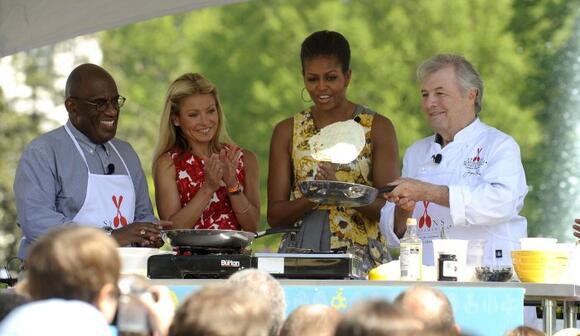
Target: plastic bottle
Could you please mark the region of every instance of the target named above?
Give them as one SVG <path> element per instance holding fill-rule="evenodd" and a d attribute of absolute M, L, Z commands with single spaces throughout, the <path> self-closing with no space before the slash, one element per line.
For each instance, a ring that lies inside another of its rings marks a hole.
<path fill-rule="evenodd" d="M 417 222 L 415 218 L 408 218 L 406 224 L 407 228 L 403 237 L 400 241 L 400 255 L 399 259 L 400 263 L 400 279 L 404 281 L 412 280 L 413 281 L 422 279 L 422 259 L 423 251 L 422 242 L 418 236 Z"/>

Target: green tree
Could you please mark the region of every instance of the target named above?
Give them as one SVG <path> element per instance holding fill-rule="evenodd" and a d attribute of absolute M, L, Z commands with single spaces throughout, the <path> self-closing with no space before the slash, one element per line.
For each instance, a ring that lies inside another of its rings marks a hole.
<path fill-rule="evenodd" d="M 20 156 L 27 143 L 33 139 L 38 133 L 38 120 L 43 117 L 39 116 L 32 118 L 28 115 L 16 112 L 4 100 L 2 91 L 0 89 L 0 136 L 3 138 L 0 142 L 0 176 L 4 177 L 0 181 L 0 264 L 5 264 L 7 259 L 16 255 L 19 240 L 21 233 L 17 226 L 17 215 L 14 196 L 12 189 L 16 166 Z"/>
<path fill-rule="evenodd" d="M 572 240 L 571 227 L 573 219 L 580 217 L 580 192 L 578 171 L 580 148 L 580 114 L 578 110 L 580 83 L 578 75 L 580 51 L 580 3 L 576 1 L 527 1 L 514 1 L 514 11 L 518 13 L 513 19 L 510 25 L 521 51 L 525 56 L 532 69 L 525 83 L 526 89 L 520 93 L 520 105 L 532 108 L 537 111 L 536 118 L 543 126 L 541 142 L 533 156 L 528 156 L 525 164 L 528 177 L 528 183 L 532 188 L 526 199 L 526 213 L 529 224 L 528 232 L 531 237 L 536 235 L 557 237 L 563 240 Z"/>

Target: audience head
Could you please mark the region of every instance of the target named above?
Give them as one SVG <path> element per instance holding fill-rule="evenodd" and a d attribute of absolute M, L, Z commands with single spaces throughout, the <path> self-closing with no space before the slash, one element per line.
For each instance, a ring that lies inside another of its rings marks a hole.
<path fill-rule="evenodd" d="M 100 311 L 93 305 L 81 301 L 57 299 L 51 299 L 31 302 L 23 305 L 15 309 L 4 319 L 0 325 L 0 335 L 33 335 L 86 336 L 96 336 L 111 335 L 111 331 L 108 322 Z"/>
<path fill-rule="evenodd" d="M 22 295 L 15 292 L 5 291 L 0 292 L 0 324 L 4 318 L 14 309 L 30 301 L 28 298 Z"/>
<path fill-rule="evenodd" d="M 417 286 L 409 288 L 400 294 L 395 300 L 395 304 L 404 309 L 408 312 L 424 323 L 426 330 L 440 330 L 451 335 L 458 335 L 460 332 L 460 328 L 455 322 L 451 304 L 445 294 L 436 288 L 424 286 Z"/>
<path fill-rule="evenodd" d="M 520 326 L 516 328 L 507 332 L 505 336 L 543 336 L 546 335 L 542 332 L 534 328 L 526 326 Z M 568 334 L 568 336 L 576 335 L 578 334 Z M 564 334 L 560 336 L 563 336 L 567 334 Z M 556 336 L 556 334 L 553 335 Z"/>
<path fill-rule="evenodd" d="M 271 308 L 268 302 L 262 299 L 257 299 L 253 292 L 241 289 L 230 283 L 222 283 L 204 287 L 186 299 L 176 312 L 173 322 L 169 330 L 169 336 L 186 336 L 193 335 L 216 336 L 268 336 L 270 331 L 270 320 L 269 313 Z"/>
<path fill-rule="evenodd" d="M 191 104 L 190 99 L 204 99 L 204 105 L 209 98 L 210 102 L 210 108 L 215 110 L 217 122 L 213 136 L 210 142 L 210 152 L 217 153 L 221 148 L 221 143 L 232 143 L 227 131 L 225 118 L 220 101 L 217 87 L 211 82 L 200 74 L 196 73 L 187 73 L 174 80 L 169 86 L 161 118 L 159 137 L 154 157 L 155 160 L 164 153 L 176 147 L 184 151 L 190 150 L 186 132 L 185 134 L 180 124 L 180 120 L 191 118 L 181 112 L 184 104 Z"/>
<path fill-rule="evenodd" d="M 580 336 L 580 329 L 576 328 L 564 328 L 566 329 L 562 329 L 553 334 L 553 336 Z M 525 334 L 528 335 L 533 335 L 535 336 L 537 334 Z M 542 333 L 538 335 L 545 335 Z"/>
<path fill-rule="evenodd" d="M 65 94 L 66 95 L 65 106 L 69 114 L 69 119 L 73 125 L 93 142 L 97 144 L 105 143 L 114 137 L 116 133 L 120 109 L 125 102 L 125 98 L 119 95 L 115 81 L 107 71 L 97 65 L 91 64 L 82 64 L 75 68 L 69 76 L 66 83 Z"/>
<path fill-rule="evenodd" d="M 317 57 L 331 57 L 335 58 L 341 66 L 342 73 L 345 74 L 350 70 L 350 48 L 349 43 L 343 35 L 334 31 L 323 30 L 315 32 L 310 35 L 302 42 L 300 55 L 303 75 L 305 74 L 305 62 Z"/>
<path fill-rule="evenodd" d="M 279 336 L 330 336 L 334 335 L 335 329 L 341 318 L 341 313 L 337 310 L 326 305 L 318 304 L 309 304 L 300 306 L 290 314 L 284 323 L 280 332 Z"/>
<path fill-rule="evenodd" d="M 430 75 L 438 71 L 451 66 L 454 70 L 456 81 L 462 90 L 464 95 L 471 89 L 475 89 L 477 92 L 474 109 L 477 115 L 482 110 L 484 88 L 482 79 L 471 63 L 462 56 L 453 54 L 438 54 L 424 61 L 417 69 L 417 76 L 421 84 Z"/>
<path fill-rule="evenodd" d="M 82 301 L 96 305 L 110 321 L 116 309 L 118 292 L 117 285 L 120 274 L 120 260 L 117 250 L 118 244 L 101 230 L 90 227 L 73 226 L 52 231 L 40 238 L 33 246 L 30 252 L 26 263 L 28 272 L 26 289 L 33 300 L 40 300 L 54 298 Z"/>
<path fill-rule="evenodd" d="M 228 281 L 230 283 L 241 290 L 260 295 L 264 297 L 269 302 L 269 312 L 272 335 L 277 335 L 280 328 L 284 321 L 286 305 L 286 302 L 284 290 L 278 281 L 268 273 L 254 268 L 249 268 L 237 272 L 231 275 Z"/>
<path fill-rule="evenodd" d="M 370 300 L 357 303 L 346 313 L 344 317 L 339 323 L 334 336 L 404 336 L 417 335 L 423 328 L 422 323 L 394 305 L 384 300 Z"/>

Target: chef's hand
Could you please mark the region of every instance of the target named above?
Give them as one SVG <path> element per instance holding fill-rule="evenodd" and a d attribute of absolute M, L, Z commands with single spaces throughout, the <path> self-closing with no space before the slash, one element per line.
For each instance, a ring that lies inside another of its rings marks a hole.
<path fill-rule="evenodd" d="M 396 206 L 407 212 L 412 212 L 414 209 L 417 201 L 421 200 L 421 197 L 424 196 L 425 189 L 429 184 L 418 180 L 407 178 L 401 178 L 388 185 L 397 185 L 391 192 L 383 194 L 383 198 L 390 202 L 395 203 Z"/>
<path fill-rule="evenodd" d="M 223 171 L 223 181 L 227 188 L 234 188 L 238 183 L 236 171 L 237 165 L 240 157 L 242 153 L 240 147 L 236 147 L 230 150 L 222 149 L 219 154 L 220 162 L 222 163 Z"/>
<path fill-rule="evenodd" d="M 580 219 L 575 219 L 575 224 L 573 225 L 574 231 L 574 235 L 575 237 L 580 239 Z"/>
<path fill-rule="evenodd" d="M 160 230 L 170 228 L 172 224 L 170 221 L 158 221 L 154 222 L 134 222 L 122 228 L 113 230 L 110 235 L 117 241 L 120 246 L 134 245 L 144 247 L 161 247 L 163 244 L 160 234 Z"/>
<path fill-rule="evenodd" d="M 323 180 L 336 181 L 336 172 L 333 165 L 331 163 L 327 162 L 318 163 L 317 172 L 315 176 L 315 180 Z"/>
<path fill-rule="evenodd" d="M 220 159 L 219 154 L 213 154 L 206 158 L 205 159 L 204 171 L 205 181 L 203 187 L 209 188 L 213 192 L 220 188 L 223 175 L 223 165 Z"/>

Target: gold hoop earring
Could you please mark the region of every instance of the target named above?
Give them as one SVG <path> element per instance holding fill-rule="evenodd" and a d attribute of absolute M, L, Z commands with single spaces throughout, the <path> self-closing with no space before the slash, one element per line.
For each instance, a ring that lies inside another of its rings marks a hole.
<path fill-rule="evenodd" d="M 304 97 L 304 92 L 306 89 L 304 86 L 301 91 L 301 98 L 304 102 L 309 103 L 313 101 L 311 100 L 306 100 Z"/>

